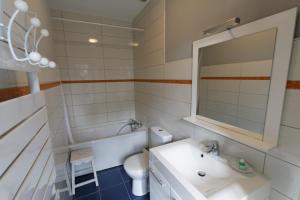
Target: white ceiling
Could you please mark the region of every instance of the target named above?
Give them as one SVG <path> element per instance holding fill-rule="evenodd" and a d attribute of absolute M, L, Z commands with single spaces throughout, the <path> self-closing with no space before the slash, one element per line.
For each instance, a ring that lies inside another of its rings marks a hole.
<path fill-rule="evenodd" d="M 132 21 L 145 6 L 149 0 L 145 2 L 138 0 L 48 0 L 49 5 L 51 8 L 80 13 L 85 14 L 100 16 L 104 16 L 110 18 L 117 19 L 125 21 Z"/>

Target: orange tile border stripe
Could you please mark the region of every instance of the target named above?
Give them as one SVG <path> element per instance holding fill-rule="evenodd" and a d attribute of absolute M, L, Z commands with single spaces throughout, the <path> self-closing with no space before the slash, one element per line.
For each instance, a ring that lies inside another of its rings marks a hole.
<path fill-rule="evenodd" d="M 268 77 L 264 76 L 262 77 L 201 77 L 201 79 L 206 80 L 271 80 L 271 77 Z"/>
<path fill-rule="evenodd" d="M 46 83 L 40 85 L 41 90 L 45 90 L 53 88 L 58 86 L 61 85 L 61 82 L 59 81 L 56 82 Z"/>
<path fill-rule="evenodd" d="M 16 87 L 6 88 L 0 89 L 0 102 L 5 101 L 22 96 L 29 94 L 30 92 L 29 86 L 18 86 L 20 87 Z M 40 86 L 41 90 L 45 90 L 59 86 L 61 84 L 58 80 L 57 82 L 53 82 L 40 84 Z"/>
<path fill-rule="evenodd" d="M 40 84 L 41 90 L 45 90 L 53 88 L 58 86 L 62 84 L 83 83 L 106 83 L 127 82 L 134 82 L 155 83 L 176 84 L 192 84 L 192 80 L 188 80 L 158 79 L 123 79 L 119 80 L 68 80 L 47 83 Z M 29 87 L 27 86 L 22 86 L 18 87 L 6 88 L 0 89 L 0 102 L 5 101 L 22 96 L 29 94 Z M 270 77 L 203 77 L 202 79 L 204 78 L 209 80 L 213 80 L 213 78 L 219 78 L 215 80 L 270 80 Z M 300 89 L 300 81 L 291 81 L 291 80 L 287 82 L 287 89 Z"/>
<path fill-rule="evenodd" d="M 103 83 L 120 82 L 139 82 L 156 83 L 162 83 L 179 84 L 192 84 L 192 80 L 187 80 L 163 79 L 121 79 L 119 80 L 66 80 L 60 81 L 64 84 L 81 83 Z"/>
<path fill-rule="evenodd" d="M 175 80 L 171 79 L 173 80 L 169 79 L 134 79 L 135 82 L 140 82 L 155 83 L 160 83 L 175 84 L 192 84 L 192 80 Z"/>
<path fill-rule="evenodd" d="M 82 83 L 108 83 L 113 82 L 111 83 L 116 82 L 134 82 L 134 79 L 121 79 L 119 80 L 62 80 L 61 83 L 66 84 Z"/>
<path fill-rule="evenodd" d="M 300 81 L 291 81 L 291 80 L 287 82 L 287 89 L 300 89 Z"/>

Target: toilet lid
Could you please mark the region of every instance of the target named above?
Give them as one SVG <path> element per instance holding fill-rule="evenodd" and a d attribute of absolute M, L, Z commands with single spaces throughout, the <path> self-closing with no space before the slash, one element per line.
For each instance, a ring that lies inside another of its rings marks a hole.
<path fill-rule="evenodd" d="M 134 171 L 138 173 L 147 173 L 149 167 L 148 166 L 148 153 L 139 153 L 141 154 L 137 154 L 130 157 L 125 161 L 124 166 L 128 169 L 126 170 Z"/>

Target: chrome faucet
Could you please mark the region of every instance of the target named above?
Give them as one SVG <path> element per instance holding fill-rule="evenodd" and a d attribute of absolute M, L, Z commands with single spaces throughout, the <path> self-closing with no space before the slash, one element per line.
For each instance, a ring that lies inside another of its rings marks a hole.
<path fill-rule="evenodd" d="M 131 132 L 135 131 L 143 126 L 142 122 L 138 120 L 133 119 L 129 119 L 127 123 L 126 121 L 126 125 L 125 123 L 118 131 L 116 135 L 120 135 L 122 130 L 126 127 L 129 126 L 131 130 Z"/>
<path fill-rule="evenodd" d="M 208 141 L 208 142 L 204 144 L 205 148 L 205 150 L 204 151 L 209 154 L 213 154 L 214 155 L 219 156 L 220 154 L 219 142 L 215 140 L 211 141 Z"/>
<path fill-rule="evenodd" d="M 137 129 L 142 127 L 143 125 L 141 121 L 133 119 L 129 119 L 128 124 L 130 127 L 132 132 L 133 131 L 137 130 Z"/>

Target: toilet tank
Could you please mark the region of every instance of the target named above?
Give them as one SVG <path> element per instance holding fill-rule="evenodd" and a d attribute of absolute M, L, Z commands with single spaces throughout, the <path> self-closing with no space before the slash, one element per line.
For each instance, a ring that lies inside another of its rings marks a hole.
<path fill-rule="evenodd" d="M 165 130 L 159 127 L 151 127 L 150 130 L 150 148 L 162 145 L 168 143 L 172 141 L 172 135 Z"/>

